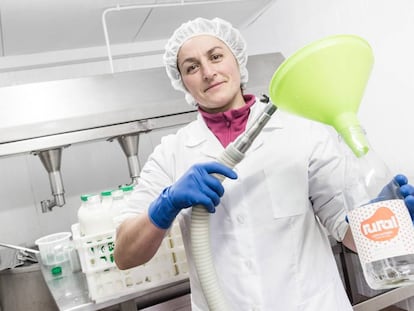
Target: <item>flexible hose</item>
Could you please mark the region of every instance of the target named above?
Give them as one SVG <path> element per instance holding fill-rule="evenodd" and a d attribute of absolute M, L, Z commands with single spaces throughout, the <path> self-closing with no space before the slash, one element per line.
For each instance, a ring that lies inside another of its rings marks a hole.
<path fill-rule="evenodd" d="M 209 230 L 209 213 L 204 206 L 200 205 L 192 207 L 191 238 L 191 242 L 195 266 L 197 270 L 203 292 L 209 306 L 209 310 L 213 311 L 217 310 L 224 311 L 229 310 L 222 292 L 218 283 L 218 279 L 213 264 L 212 255 L 209 238 L 210 237 Z M 217 161 L 231 168 L 241 161 L 244 156 L 244 154 L 235 149 L 231 143 L 225 150 Z M 222 175 L 215 175 L 221 182 L 225 179 Z"/>
<path fill-rule="evenodd" d="M 198 275 L 200 283 L 210 311 L 226 311 L 230 310 L 220 287 L 213 263 L 210 243 L 209 222 L 210 215 L 204 206 L 198 205 L 192 207 L 191 222 L 191 243 L 194 262 Z M 245 152 L 250 146 L 277 108 L 272 104 L 268 104 L 263 113 L 259 116 L 248 130 L 232 144 L 228 145 L 224 151 L 217 160 L 228 167 L 232 168 L 242 160 Z M 224 181 L 224 176 L 220 175 L 215 175 L 220 181 Z"/>

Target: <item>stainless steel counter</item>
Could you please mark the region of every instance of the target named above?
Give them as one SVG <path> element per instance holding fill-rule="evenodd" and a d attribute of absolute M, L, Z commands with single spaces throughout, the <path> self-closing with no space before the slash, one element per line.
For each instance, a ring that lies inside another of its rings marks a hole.
<path fill-rule="evenodd" d="M 189 278 L 185 278 L 166 284 L 124 295 L 117 298 L 98 303 L 93 302 L 88 296 L 88 288 L 85 274 L 81 272 L 76 272 L 69 277 L 63 277 L 60 284 L 64 285 L 67 281 L 66 291 L 63 295 L 61 291 L 62 287 L 57 287 L 53 281 L 46 281 L 47 286 L 51 293 L 55 301 L 57 306 L 60 311 L 86 311 L 101 310 L 113 306 L 118 305 L 121 311 L 128 311 L 137 310 L 137 304 L 141 308 L 158 304 L 167 300 L 182 296 L 190 292 Z M 77 290 L 67 290 L 71 287 Z M 43 268 L 42 275 L 45 276 Z"/>
<path fill-rule="evenodd" d="M 45 280 L 45 272 L 43 267 L 39 270 L 39 263 L 27 267 L 11 269 L 0 274 L 0 283 L 12 291 L 20 294 L 14 299 L 9 299 L 15 305 L 15 299 L 21 300 L 22 290 L 27 297 L 25 304 L 32 302 L 32 310 L 46 310 L 75 311 L 110 310 L 133 311 L 156 305 L 190 293 L 190 284 L 188 278 L 185 278 L 149 289 L 141 290 L 99 303 L 95 303 L 88 297 L 88 288 L 85 274 L 79 271 L 74 273 L 68 282 L 62 277 L 61 288 L 51 281 L 46 281 L 45 294 L 48 290 L 52 295 L 42 295 L 42 282 L 31 272 L 35 272 Z M 359 281 L 364 280 L 357 255 L 344 247 L 341 243 L 331 241 L 334 254 L 349 298 L 353 306 L 353 311 L 377 311 L 389 307 L 414 296 L 414 285 L 386 291 L 373 291 L 368 295 L 361 293 Z M 25 276 L 10 283 L 9 275 L 15 279 L 15 274 Z M 77 289 L 73 291 L 67 291 L 62 295 L 62 287 Z M 12 283 L 19 287 L 19 290 L 13 290 Z M 43 302 L 43 308 L 35 308 Z M 50 308 L 46 308 L 45 304 L 50 305 Z M 24 282 L 24 290 L 21 282 Z"/>

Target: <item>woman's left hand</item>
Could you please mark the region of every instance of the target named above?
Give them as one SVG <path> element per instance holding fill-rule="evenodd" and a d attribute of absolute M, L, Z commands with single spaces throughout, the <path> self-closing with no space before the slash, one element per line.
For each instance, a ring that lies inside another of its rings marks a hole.
<path fill-rule="evenodd" d="M 399 174 L 394 177 L 394 181 L 400 186 L 399 190 L 401 195 L 403 196 L 405 204 L 408 210 L 413 221 L 414 223 L 414 187 L 410 184 L 408 184 L 408 180 L 406 176 L 401 174 Z"/>

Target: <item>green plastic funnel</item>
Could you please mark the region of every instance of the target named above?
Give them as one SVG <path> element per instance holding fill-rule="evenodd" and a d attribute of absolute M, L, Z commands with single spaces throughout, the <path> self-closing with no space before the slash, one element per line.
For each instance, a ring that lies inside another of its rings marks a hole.
<path fill-rule="evenodd" d="M 333 126 L 352 150 L 358 157 L 366 153 L 369 148 L 365 135 L 360 131 L 355 131 L 360 125 L 356 115 L 372 68 L 374 58 L 370 45 L 363 39 L 354 35 L 335 35 L 312 43 L 299 50 L 283 62 L 274 74 L 269 86 L 269 94 L 272 101 L 278 108 L 300 116 Z"/>

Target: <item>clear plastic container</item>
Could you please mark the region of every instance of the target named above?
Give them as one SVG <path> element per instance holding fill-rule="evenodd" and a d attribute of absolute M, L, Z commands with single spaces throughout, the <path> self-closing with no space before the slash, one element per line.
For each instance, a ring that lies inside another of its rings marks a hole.
<path fill-rule="evenodd" d="M 75 276 L 74 275 L 74 266 L 79 264 L 79 262 L 72 262 L 73 255 L 76 251 L 72 239 L 71 241 L 71 232 L 61 232 L 49 235 L 39 238 L 34 243 L 39 247 L 41 262 L 41 267 L 45 280 L 50 287 L 56 300 L 58 301 L 65 301 L 69 299 L 75 300 L 82 295 L 79 285 Z"/>
<path fill-rule="evenodd" d="M 366 281 L 372 289 L 385 289 L 414 284 L 414 230 L 411 218 L 399 190 L 399 185 L 393 180 L 394 176 L 382 160 L 368 144 L 369 148 L 362 156 L 356 157 L 351 153 L 347 154 L 345 181 L 345 196 L 348 212 L 349 221 Z M 363 131 L 359 127 L 354 130 Z"/>
<path fill-rule="evenodd" d="M 46 276 L 52 278 L 59 277 L 72 272 L 70 265 L 70 254 L 72 247 L 71 236 L 71 232 L 60 232 L 43 237 L 36 240 L 35 243 L 39 248 L 41 258 L 42 262 L 45 266 L 49 268 L 49 272 Z"/>

